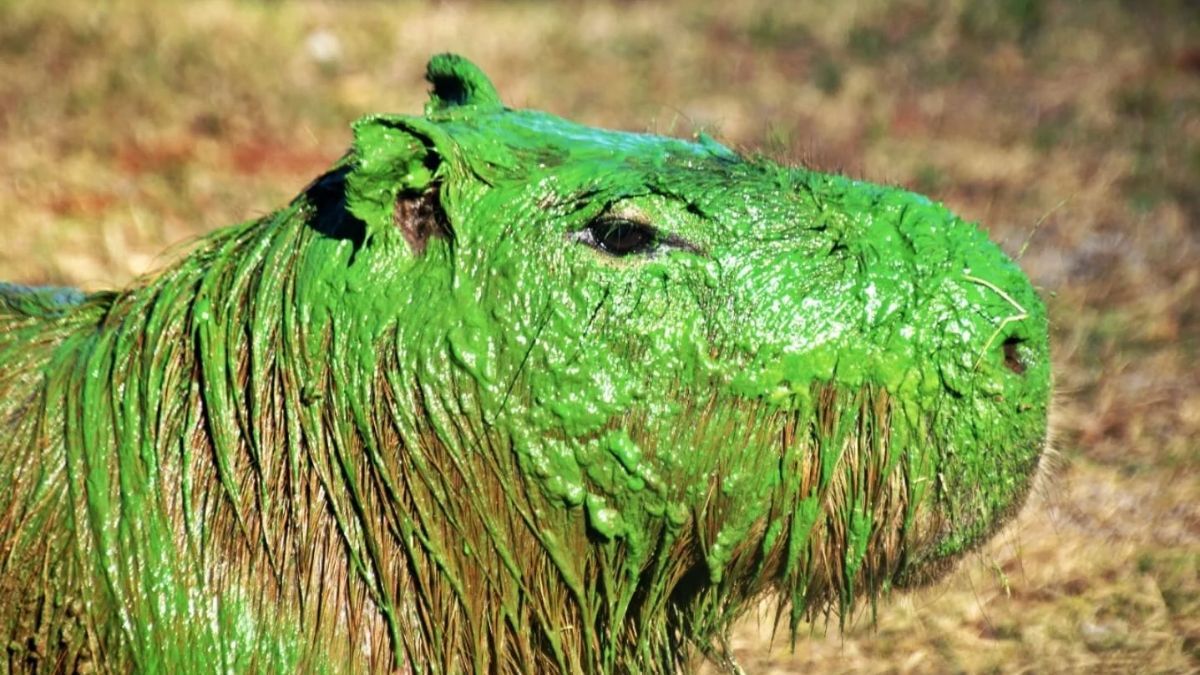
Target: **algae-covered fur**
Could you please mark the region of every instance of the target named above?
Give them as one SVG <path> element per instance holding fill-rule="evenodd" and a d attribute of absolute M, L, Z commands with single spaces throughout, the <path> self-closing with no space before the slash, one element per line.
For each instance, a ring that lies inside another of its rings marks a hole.
<path fill-rule="evenodd" d="M 1019 268 L 975 227 L 916 194 L 744 157 L 701 135 L 695 142 L 584 127 L 541 112 L 507 109 L 484 74 L 462 58 L 445 54 L 430 61 L 431 98 L 423 116 L 370 116 L 355 123 L 351 151 L 288 206 L 265 218 L 221 230 L 154 279 L 108 294 L 0 285 L 0 628 L 9 670 L 96 668 L 113 672 L 674 672 L 702 653 L 720 658 L 729 624 L 764 597 L 777 597 L 784 624 L 848 612 L 892 587 L 931 581 L 1019 508 L 1041 455 L 1050 389 L 1044 306 Z"/>

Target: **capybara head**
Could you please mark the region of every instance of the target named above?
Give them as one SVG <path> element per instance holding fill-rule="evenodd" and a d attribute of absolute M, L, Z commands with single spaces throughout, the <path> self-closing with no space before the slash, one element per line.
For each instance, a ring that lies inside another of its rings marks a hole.
<path fill-rule="evenodd" d="M 114 663 L 187 663 L 150 645 L 157 630 L 236 663 L 416 671 L 670 671 L 697 652 L 713 654 L 732 621 L 763 598 L 776 597 L 792 628 L 813 615 L 848 615 L 857 600 L 933 580 L 1017 511 L 1035 473 L 1046 437 L 1050 376 L 1046 311 L 1026 276 L 981 230 L 918 194 L 740 155 L 702 134 L 694 141 L 589 128 L 542 112 L 506 108 L 483 73 L 460 57 L 442 54 L 428 64 L 433 91 L 423 116 L 377 115 L 356 122 L 352 150 L 283 211 L 216 234 L 164 274 L 126 291 L 54 304 L 44 292 L 7 290 L 9 340 L 0 351 L 9 364 L 31 335 L 54 334 L 43 363 L 44 422 L 3 451 L 49 436 L 44 453 L 60 453 L 67 514 L 45 527 L 65 529 L 72 594 L 80 596 Z M 9 400 L 18 385 L 0 379 Z"/>

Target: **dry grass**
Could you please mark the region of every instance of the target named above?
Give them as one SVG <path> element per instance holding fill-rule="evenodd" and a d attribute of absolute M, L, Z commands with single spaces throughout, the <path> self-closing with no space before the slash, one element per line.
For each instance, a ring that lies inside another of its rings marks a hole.
<path fill-rule="evenodd" d="M 847 631 L 770 647 L 770 624 L 747 621 L 733 638 L 737 655 L 748 672 L 1105 671 L 1185 672 L 1200 668 L 1200 234 L 1200 12 L 1189 2 L 1054 1 L 793 3 L 699 3 L 463 4 L 208 2 L 188 3 L 0 0 L 0 207 L 6 215 L 0 279 L 100 287 L 119 285 L 179 254 L 181 241 L 279 206 L 343 151 L 351 118 L 369 111 L 419 111 L 424 60 L 433 51 L 460 50 L 484 66 L 510 104 L 539 107 L 592 124 L 679 134 L 708 129 L 727 142 L 798 162 L 916 188 L 983 222 L 1043 289 L 1051 305 L 1058 369 L 1057 443 L 1063 461 L 1017 525 L 935 590 L 892 599 Z"/>

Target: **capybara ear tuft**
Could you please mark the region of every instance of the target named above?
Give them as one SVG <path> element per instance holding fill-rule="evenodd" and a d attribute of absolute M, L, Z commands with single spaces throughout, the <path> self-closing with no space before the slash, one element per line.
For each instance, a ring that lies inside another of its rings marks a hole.
<path fill-rule="evenodd" d="M 369 240 L 398 224 L 397 215 L 400 202 L 416 198 L 420 206 L 436 191 L 442 164 L 442 157 L 435 140 L 414 130 L 407 120 L 398 117 L 370 116 L 358 120 L 354 125 L 355 138 L 344 175 L 344 202 L 346 210 L 365 225 L 365 238 Z M 410 232 L 405 232 L 405 238 L 413 252 L 418 254 L 424 251 L 424 240 L 446 230 L 442 218 L 428 227 L 416 227 L 422 220 L 405 217 L 402 221 L 413 225 Z M 411 209 L 411 213 L 428 215 L 434 211 L 424 207 Z"/>
<path fill-rule="evenodd" d="M 492 82 L 475 64 L 463 57 L 456 54 L 445 53 L 433 56 L 427 65 L 426 78 L 433 86 L 426 109 L 427 115 L 437 111 L 462 106 L 503 107 L 502 102 Z"/>
<path fill-rule="evenodd" d="M 403 236 L 411 252 L 419 257 L 424 254 L 429 239 L 434 238 L 448 239 L 451 235 L 448 218 L 442 208 L 436 185 L 421 192 L 403 193 L 397 197 L 393 214 L 394 223 Z"/>

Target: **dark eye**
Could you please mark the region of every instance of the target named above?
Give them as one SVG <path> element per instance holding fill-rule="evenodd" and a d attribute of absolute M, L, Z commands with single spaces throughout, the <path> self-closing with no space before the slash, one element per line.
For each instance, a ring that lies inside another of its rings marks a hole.
<path fill-rule="evenodd" d="M 601 217 L 591 222 L 581 237 L 585 242 L 611 255 L 618 256 L 651 252 L 658 244 L 658 235 L 653 228 L 645 224 L 622 218 L 612 217 Z"/>

